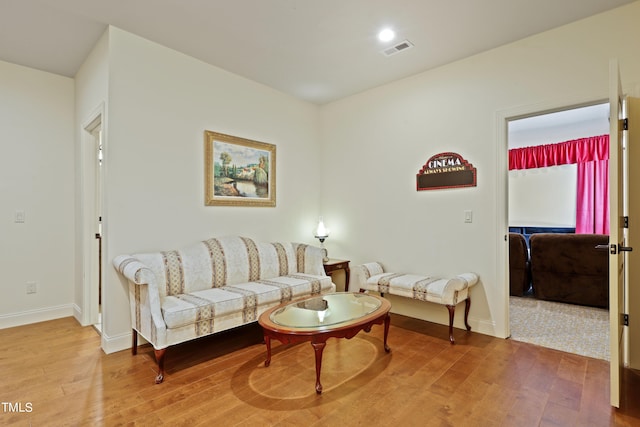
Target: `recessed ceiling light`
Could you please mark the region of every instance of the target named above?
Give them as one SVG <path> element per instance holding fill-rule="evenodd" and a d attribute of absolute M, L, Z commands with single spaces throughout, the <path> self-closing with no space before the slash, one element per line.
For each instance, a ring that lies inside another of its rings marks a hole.
<path fill-rule="evenodd" d="M 378 33 L 378 39 L 383 42 L 387 42 L 393 40 L 395 37 L 395 33 L 392 29 L 386 28 L 385 28 Z"/>

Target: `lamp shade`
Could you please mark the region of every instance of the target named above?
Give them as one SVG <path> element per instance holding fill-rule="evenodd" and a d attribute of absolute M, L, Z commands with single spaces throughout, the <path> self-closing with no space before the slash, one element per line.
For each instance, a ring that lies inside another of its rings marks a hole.
<path fill-rule="evenodd" d="M 315 231 L 315 237 L 318 238 L 324 238 L 328 237 L 329 233 L 329 231 L 325 226 L 322 217 L 320 217 Z"/>

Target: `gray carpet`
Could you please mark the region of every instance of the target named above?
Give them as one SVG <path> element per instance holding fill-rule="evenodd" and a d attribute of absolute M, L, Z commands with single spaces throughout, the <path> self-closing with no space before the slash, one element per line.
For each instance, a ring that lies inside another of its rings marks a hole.
<path fill-rule="evenodd" d="M 510 301 L 510 320 L 511 336 L 513 340 L 530 343 L 558 350 L 609 361 L 610 356 L 609 347 L 609 310 L 603 309 L 544 301 L 533 298 L 511 296 Z"/>

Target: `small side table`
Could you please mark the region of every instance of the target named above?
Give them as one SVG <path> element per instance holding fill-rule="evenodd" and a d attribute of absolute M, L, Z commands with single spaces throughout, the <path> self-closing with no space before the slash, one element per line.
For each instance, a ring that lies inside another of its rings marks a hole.
<path fill-rule="evenodd" d="M 350 260 L 331 259 L 323 264 L 326 275 L 332 276 L 332 273 L 336 271 L 343 270 L 345 273 L 345 292 L 349 292 L 349 279 L 350 273 L 349 264 Z"/>

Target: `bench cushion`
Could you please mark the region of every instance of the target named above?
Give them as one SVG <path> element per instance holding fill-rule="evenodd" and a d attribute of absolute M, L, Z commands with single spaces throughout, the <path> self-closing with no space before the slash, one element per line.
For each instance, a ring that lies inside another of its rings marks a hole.
<path fill-rule="evenodd" d="M 448 278 L 410 274 L 385 272 L 379 263 L 368 263 L 363 265 L 366 281 L 360 285 L 362 289 L 391 294 L 414 299 L 448 305 L 454 305 L 468 298 L 468 289 L 477 283 L 479 277 L 474 273 L 464 273 Z"/>

